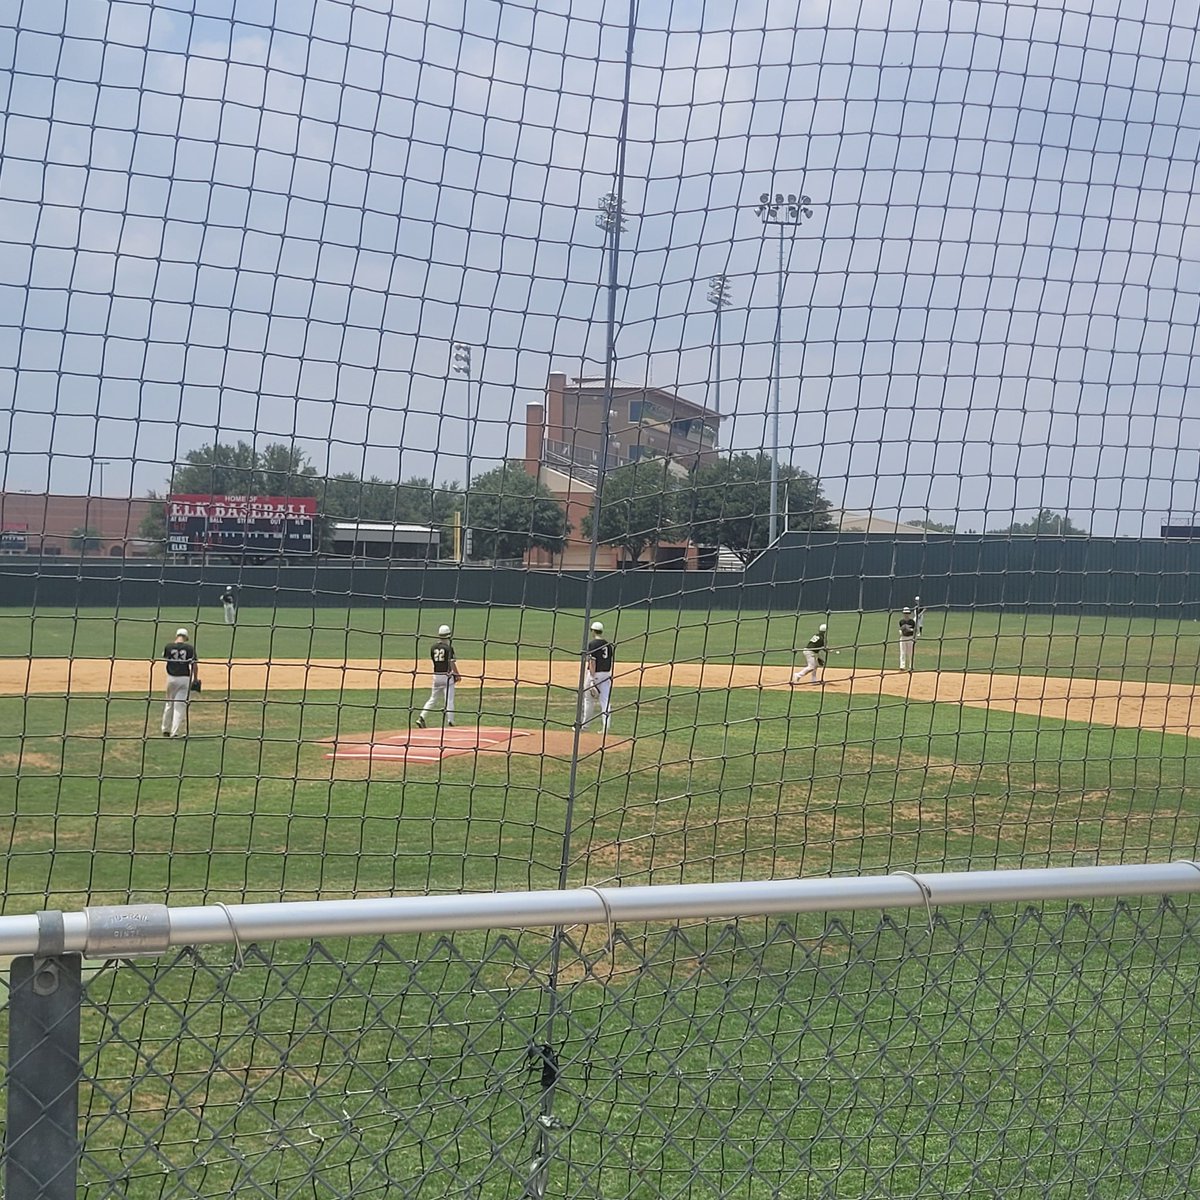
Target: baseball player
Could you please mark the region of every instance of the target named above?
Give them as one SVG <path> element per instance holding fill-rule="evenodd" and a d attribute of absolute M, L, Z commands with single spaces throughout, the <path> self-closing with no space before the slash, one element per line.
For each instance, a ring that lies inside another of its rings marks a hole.
<path fill-rule="evenodd" d="M 438 638 L 432 645 L 430 653 L 433 671 L 431 694 L 417 718 L 416 724 L 420 728 L 426 728 L 426 715 L 441 697 L 445 708 L 445 725 L 453 728 L 455 711 L 454 703 L 455 685 L 461 680 L 451 640 L 451 628 L 447 625 L 441 625 L 438 631 Z"/>
<path fill-rule="evenodd" d="M 165 646 L 163 654 L 167 673 L 166 698 L 162 720 L 162 736 L 167 737 L 178 737 L 187 728 L 187 708 L 193 683 L 198 681 L 198 662 L 195 648 L 189 641 L 189 634 L 187 628 L 179 628 L 173 641 Z"/>
<path fill-rule="evenodd" d="M 235 625 L 236 621 L 236 596 L 232 586 L 227 586 L 222 593 L 220 599 L 224 612 L 224 620 L 226 625 L 231 626 Z"/>
<path fill-rule="evenodd" d="M 919 638 L 923 633 L 923 622 L 925 609 L 921 605 L 921 600 L 919 596 L 915 596 L 913 613 L 916 624 L 916 633 Z"/>
<path fill-rule="evenodd" d="M 596 620 L 589 628 L 594 637 L 588 643 L 586 654 L 586 667 L 582 711 L 582 725 L 585 729 L 596 715 L 598 705 L 604 733 L 608 732 L 610 720 L 612 676 L 615 659 L 615 645 L 603 637 L 604 625 Z"/>
<path fill-rule="evenodd" d="M 905 606 L 899 621 L 899 636 L 900 670 L 912 670 L 915 651 L 915 645 L 917 634 L 917 625 L 911 608 Z"/>
<path fill-rule="evenodd" d="M 803 651 L 806 663 L 805 667 L 793 674 L 793 682 L 801 682 L 807 675 L 812 674 L 811 684 L 815 685 L 819 683 L 821 674 L 826 664 L 827 650 L 826 634 L 827 630 L 827 624 L 820 624 L 816 633 L 808 641 Z"/>

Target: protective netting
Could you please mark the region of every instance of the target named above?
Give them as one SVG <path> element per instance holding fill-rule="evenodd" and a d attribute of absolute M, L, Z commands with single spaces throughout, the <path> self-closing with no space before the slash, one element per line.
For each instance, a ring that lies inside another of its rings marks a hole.
<path fill-rule="evenodd" d="M 0 885 L 9 912 L 108 901 L 290 898 L 1194 857 L 1200 837 L 1192 723 L 1200 584 L 1193 544 L 1200 432 L 1189 406 L 1198 300 L 1193 203 L 1198 137 L 1195 7 L 986 3 L 859 5 L 506 2 L 419 6 L 333 0 L 110 3 L 23 0 L 0 11 L 3 147 L 0 180 L 0 787 L 6 815 Z M 453 728 L 431 654 L 446 624 L 460 669 Z M 201 693 L 167 681 L 178 628 L 198 655 Z M 617 643 L 612 680 L 584 648 L 592 639 Z"/>
<path fill-rule="evenodd" d="M 551 964 L 545 936 L 531 932 L 504 938 L 467 932 L 444 938 L 248 948 L 240 961 L 212 949 L 156 964 L 109 964 L 84 980 L 80 1195 L 91 1198 L 259 1195 L 454 1197 L 803 1197 L 855 1195 L 1046 1197 L 1194 1194 L 1200 1142 L 1191 1063 L 1197 1051 L 1195 905 L 1151 900 L 1031 906 L 1016 910 L 855 917 L 673 928 L 576 931 L 562 946 L 553 1016 L 546 983 Z"/>

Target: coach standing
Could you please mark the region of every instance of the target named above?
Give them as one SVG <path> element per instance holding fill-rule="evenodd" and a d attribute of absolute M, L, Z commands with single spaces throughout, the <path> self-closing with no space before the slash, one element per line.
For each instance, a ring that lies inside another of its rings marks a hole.
<path fill-rule="evenodd" d="M 198 681 L 198 661 L 195 649 L 189 641 L 188 629 L 179 628 L 173 642 L 165 646 L 163 654 L 167 673 L 166 698 L 162 720 L 162 736 L 167 737 L 178 737 L 187 727 L 187 708 L 193 683 Z"/>

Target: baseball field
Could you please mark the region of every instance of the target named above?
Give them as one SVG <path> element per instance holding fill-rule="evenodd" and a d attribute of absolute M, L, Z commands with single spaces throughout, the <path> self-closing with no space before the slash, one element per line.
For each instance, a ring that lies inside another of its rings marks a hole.
<path fill-rule="evenodd" d="M 197 611 L 0 611 L 0 787 L 9 835 L 2 876 L 6 911 L 163 898 L 182 903 L 556 886 L 570 779 L 583 614 L 522 609 L 427 611 L 245 608 L 231 630 L 212 607 Z M 821 687 L 789 683 L 817 616 L 775 613 L 600 612 L 618 648 L 612 733 L 580 735 L 570 882 L 647 882 L 1154 859 L 1194 855 L 1200 830 L 1195 702 L 1200 643 L 1193 626 L 1163 621 L 930 612 L 913 673 L 899 671 L 888 613 L 830 615 L 830 666 Z M 374 743 L 406 743 L 414 710 L 427 697 L 426 649 L 440 621 L 451 620 L 463 678 L 456 728 L 495 731 L 490 745 L 453 745 L 398 760 L 360 752 Z M 205 690 L 192 704 L 188 739 L 161 740 L 162 648 L 181 624 L 193 632 Z"/>
<path fill-rule="evenodd" d="M 1195 858 L 1200 831 L 1200 711 L 1195 706 L 1200 641 L 1189 624 L 1092 618 L 930 612 L 913 673 L 897 671 L 892 614 L 830 614 L 830 667 L 822 686 L 791 686 L 799 651 L 821 617 L 773 613 L 600 612 L 618 651 L 611 734 L 582 733 L 572 773 L 583 613 L 527 610 L 244 609 L 234 630 L 204 611 L 0 611 L 0 785 L 8 844 L 0 866 L 6 912 L 161 899 L 175 904 L 557 887 L 569 812 L 568 883 L 603 885 Z M 867 1196 L 886 1173 L 888 1195 L 1174 1196 L 1192 1168 L 1187 1037 L 1199 949 L 1171 909 L 1101 902 L 932 920 L 870 913 L 846 924 L 817 915 L 784 926 L 631 931 L 609 948 L 606 929 L 571 930 L 558 979 L 560 1088 L 553 1178 L 578 1171 L 578 1195 L 684 1196 L 700 1162 L 729 1196 Z M 88 981 L 84 1044 L 97 1046 L 83 1180 L 150 1200 L 168 1176 L 207 1196 L 318 1174 L 348 1194 L 509 1196 L 529 1170 L 541 1094 L 527 1055 L 543 1026 L 549 957 L 536 930 L 512 940 L 465 932 L 446 942 L 405 938 L 269 948 L 221 952 L 99 972 Z M 186 740 L 161 738 L 162 648 L 182 625 L 193 633 L 204 682 Z M 412 734 L 411 718 L 428 693 L 424 656 L 439 623 L 451 620 L 462 673 L 456 729 Z M 112 1033 L 118 1013 L 138 1014 L 140 1041 Z M 1053 1148 L 1024 1144 L 1019 1129 L 1057 1129 Z"/>

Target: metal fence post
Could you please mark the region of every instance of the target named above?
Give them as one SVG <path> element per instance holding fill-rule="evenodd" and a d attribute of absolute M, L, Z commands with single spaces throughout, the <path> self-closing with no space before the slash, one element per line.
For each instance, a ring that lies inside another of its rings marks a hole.
<path fill-rule="evenodd" d="M 75 1200 L 79 1151 L 78 1123 L 80 1063 L 81 956 L 66 954 L 43 957 L 20 957 L 13 960 L 10 975 L 7 1127 L 5 1138 L 5 1200 Z"/>

